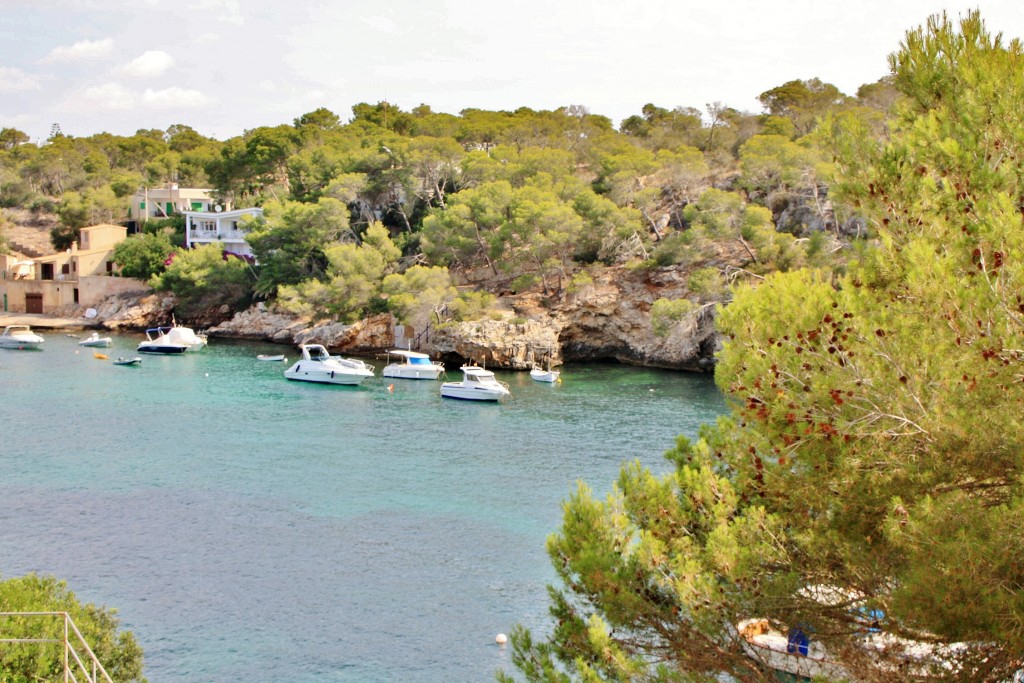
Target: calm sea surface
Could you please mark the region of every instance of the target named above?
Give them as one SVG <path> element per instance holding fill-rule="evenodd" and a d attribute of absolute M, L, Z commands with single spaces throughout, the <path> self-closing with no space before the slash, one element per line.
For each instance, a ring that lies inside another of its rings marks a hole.
<path fill-rule="evenodd" d="M 328 387 L 285 381 L 285 364 L 255 361 L 256 353 L 279 353 L 283 347 L 215 340 L 202 352 L 179 357 L 145 356 L 141 367 L 115 367 L 60 332 L 49 332 L 44 351 L 0 351 L 0 577 L 34 572 L 62 577 L 81 600 L 113 607 L 144 649 L 150 683 L 212 681 L 282 682 L 492 681 L 497 670 L 513 671 L 508 648 L 494 644 L 518 622 L 542 634 L 548 630 L 546 584 L 554 580 L 544 541 L 560 524 L 561 504 L 581 479 L 603 496 L 611 487 L 623 462 L 636 458 L 659 473 L 670 468 L 662 456 L 677 434 L 692 436 L 725 409 L 711 377 L 607 365 L 565 366 L 560 385 L 536 384 L 524 372 L 497 371 L 515 398 L 498 406 L 440 399 L 437 382 L 384 380 L 379 376 L 360 387 Z M 102 353 L 134 356 L 140 335 L 125 335 Z"/>

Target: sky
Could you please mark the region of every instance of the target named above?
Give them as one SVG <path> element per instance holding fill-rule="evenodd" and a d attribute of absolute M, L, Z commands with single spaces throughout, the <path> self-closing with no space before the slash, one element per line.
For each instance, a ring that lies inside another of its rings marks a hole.
<path fill-rule="evenodd" d="M 64 134 L 82 138 L 104 132 L 122 136 L 184 123 L 204 135 L 224 140 L 256 127 L 289 124 L 302 115 L 324 106 L 348 122 L 353 104 L 386 101 L 407 111 L 424 103 L 439 112 L 457 114 L 464 109 L 514 110 L 522 106 L 542 111 L 577 104 L 618 124 L 648 103 L 669 109 L 679 106 L 703 109 L 715 102 L 746 112 L 763 112 L 757 95 L 792 80 L 818 78 L 850 94 L 888 74 L 887 56 L 896 50 L 906 33 L 941 11 L 954 18 L 977 8 L 989 29 L 1007 39 L 1024 37 L 1024 13 L 1018 0 L 947 2 L 940 0 L 777 0 L 502 0 L 131 0 L 0 0 L 0 128 L 12 127 L 43 143 L 56 124 Z"/>

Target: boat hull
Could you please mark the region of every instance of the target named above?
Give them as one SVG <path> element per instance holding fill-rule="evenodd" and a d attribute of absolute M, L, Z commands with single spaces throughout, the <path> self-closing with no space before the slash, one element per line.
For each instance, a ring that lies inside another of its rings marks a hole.
<path fill-rule="evenodd" d="M 445 369 L 428 366 L 419 367 L 403 365 L 390 365 L 384 367 L 382 371 L 382 376 L 388 378 L 413 379 L 436 380 Z"/>
<path fill-rule="evenodd" d="M 112 339 L 109 337 L 100 338 L 93 336 L 79 342 L 79 346 L 88 347 L 109 347 L 112 343 Z"/>
<path fill-rule="evenodd" d="M 445 398 L 449 398 L 463 400 L 496 402 L 508 394 L 497 390 L 471 387 L 467 388 L 460 385 L 463 383 L 446 383 L 441 386 L 440 395 Z"/>
<path fill-rule="evenodd" d="M 142 353 L 168 355 L 180 355 L 186 353 L 189 349 L 189 347 L 184 345 L 154 345 L 146 346 L 140 344 L 136 352 Z"/>
<path fill-rule="evenodd" d="M 347 385 L 351 386 L 361 384 L 369 376 L 343 373 L 337 371 L 311 370 L 299 369 L 286 371 L 284 374 L 287 380 L 336 385 Z"/>
<path fill-rule="evenodd" d="M 554 383 L 559 379 L 560 371 L 546 371 L 534 369 L 530 374 L 532 379 L 539 382 Z"/>
<path fill-rule="evenodd" d="M 3 340 L 0 340 L 0 348 L 15 349 L 20 350 L 41 349 L 42 341 L 31 341 L 11 339 L 7 339 Z"/>

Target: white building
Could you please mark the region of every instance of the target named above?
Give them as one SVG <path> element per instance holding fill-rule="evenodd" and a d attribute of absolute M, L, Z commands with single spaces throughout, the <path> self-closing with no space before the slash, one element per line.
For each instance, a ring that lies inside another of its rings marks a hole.
<path fill-rule="evenodd" d="M 211 189 L 180 188 L 175 182 L 165 187 L 143 187 L 132 196 L 129 206 L 128 215 L 130 221 L 140 223 L 153 219 L 161 219 L 189 211 L 211 211 L 215 208 Z"/>
<path fill-rule="evenodd" d="M 252 256 L 252 251 L 245 238 L 248 231 L 243 225 L 246 217 L 263 217 L 263 208 L 254 207 L 229 211 L 209 212 L 185 211 L 185 248 L 192 248 L 197 245 L 213 243 L 222 243 L 225 251 L 244 256 Z"/>

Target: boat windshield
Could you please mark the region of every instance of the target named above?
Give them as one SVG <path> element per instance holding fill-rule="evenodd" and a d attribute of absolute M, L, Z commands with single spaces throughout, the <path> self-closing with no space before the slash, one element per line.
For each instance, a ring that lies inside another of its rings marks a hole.
<path fill-rule="evenodd" d="M 413 357 L 409 357 L 409 363 L 413 365 L 432 365 L 430 358 Z"/>

